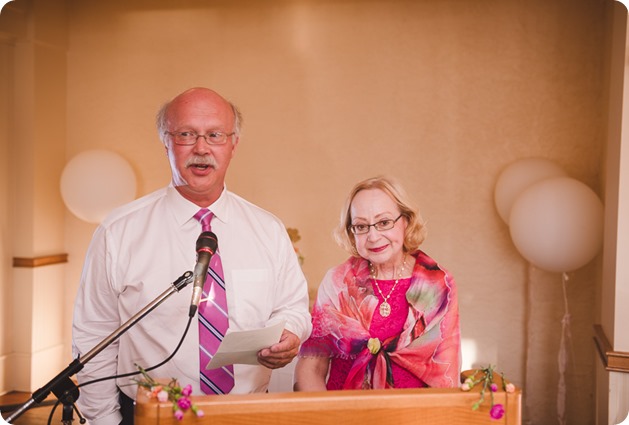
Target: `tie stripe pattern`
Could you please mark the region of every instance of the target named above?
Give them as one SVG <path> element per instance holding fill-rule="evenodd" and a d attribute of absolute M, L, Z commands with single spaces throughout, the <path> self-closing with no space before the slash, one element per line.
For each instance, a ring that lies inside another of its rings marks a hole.
<path fill-rule="evenodd" d="M 229 326 L 224 277 L 220 255 L 218 250 L 211 258 L 208 270 L 208 274 L 204 285 L 202 298 L 198 308 L 200 359 L 200 385 L 203 392 L 207 394 L 225 394 L 230 392 L 234 385 L 233 365 L 229 365 L 218 369 L 206 370 L 205 367 L 216 352 Z M 202 224 L 202 231 L 211 231 L 212 212 L 205 208 L 196 213 L 194 218 Z"/>

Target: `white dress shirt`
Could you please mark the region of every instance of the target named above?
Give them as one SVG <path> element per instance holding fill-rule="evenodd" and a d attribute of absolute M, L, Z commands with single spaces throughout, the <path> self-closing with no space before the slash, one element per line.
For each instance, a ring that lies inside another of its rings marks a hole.
<path fill-rule="evenodd" d="M 195 244 L 202 227 L 193 217 L 200 208 L 183 197 L 170 185 L 113 211 L 96 230 L 87 252 L 75 305 L 73 325 L 73 356 L 84 355 L 172 285 L 184 272 L 193 270 L 196 260 Z M 311 328 L 306 281 L 285 228 L 281 220 L 225 189 L 220 198 L 208 208 L 216 215 L 212 221 L 212 230 L 217 236 L 225 277 L 230 331 L 262 328 L 286 319 L 286 329 L 294 333 L 303 341 L 309 336 Z M 159 363 L 174 351 L 185 330 L 189 315 L 192 287 L 191 283 L 179 293 L 175 293 L 111 345 L 89 361 L 77 375 L 79 382 L 83 383 L 94 379 L 137 370 L 137 365 L 147 368 Z M 92 425 L 118 425 L 121 419 L 118 409 L 117 385 L 131 398 L 135 398 L 137 387 L 129 378 L 116 381 L 110 380 L 82 387 L 78 405 Z M 193 385 L 193 394 L 200 395 L 197 314 L 184 341 L 175 357 L 165 365 L 149 373 L 154 378 L 177 378 L 182 386 Z M 235 385 L 231 393 L 266 392 L 272 371 L 260 365 L 234 365 Z"/>

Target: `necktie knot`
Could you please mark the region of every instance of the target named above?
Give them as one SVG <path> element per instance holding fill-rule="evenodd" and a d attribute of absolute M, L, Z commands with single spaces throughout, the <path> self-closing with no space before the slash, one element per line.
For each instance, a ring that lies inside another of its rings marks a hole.
<path fill-rule="evenodd" d="M 211 231 L 211 221 L 214 215 L 210 210 L 206 208 L 201 208 L 194 216 L 194 218 L 201 223 L 202 227 L 202 231 Z"/>

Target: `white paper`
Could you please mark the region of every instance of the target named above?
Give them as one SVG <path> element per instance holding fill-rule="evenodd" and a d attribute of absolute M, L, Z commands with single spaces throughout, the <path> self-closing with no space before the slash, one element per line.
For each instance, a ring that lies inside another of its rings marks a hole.
<path fill-rule="evenodd" d="M 257 360 L 257 352 L 263 348 L 267 348 L 279 342 L 283 330 L 285 325 L 285 320 L 275 325 L 260 329 L 242 331 L 228 332 L 225 336 L 214 356 L 206 366 L 206 369 L 215 369 L 226 365 L 235 364 L 248 364 L 255 365 L 259 364 Z"/>

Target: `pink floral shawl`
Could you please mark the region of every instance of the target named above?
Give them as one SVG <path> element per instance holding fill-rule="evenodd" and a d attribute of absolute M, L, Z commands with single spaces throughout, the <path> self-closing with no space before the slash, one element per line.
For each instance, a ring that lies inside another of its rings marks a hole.
<path fill-rule="evenodd" d="M 396 336 L 380 342 L 382 348 L 373 355 L 367 345 L 371 337 L 369 331 L 372 318 L 378 304 L 369 276 L 368 262 L 361 258 L 352 257 L 342 264 L 328 271 L 320 286 L 312 314 L 313 330 L 309 339 L 302 346 L 299 356 L 322 356 L 355 359 L 343 389 L 378 388 L 392 388 L 389 362 L 394 362 L 406 369 L 430 387 L 454 387 L 459 385 L 460 361 L 460 337 L 458 303 L 454 279 L 432 259 L 420 250 L 412 254 L 416 260 L 406 298 L 409 304 L 409 313 L 402 332 Z"/>

